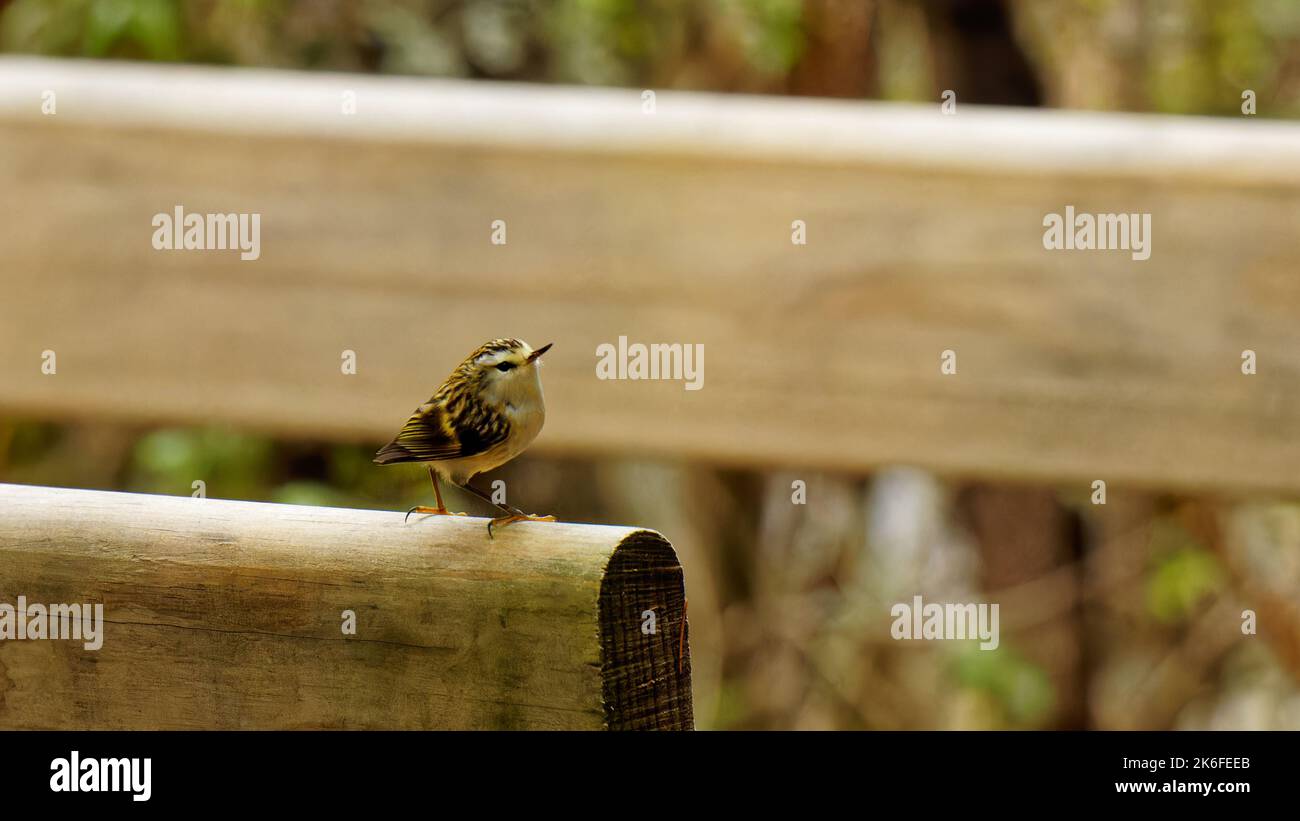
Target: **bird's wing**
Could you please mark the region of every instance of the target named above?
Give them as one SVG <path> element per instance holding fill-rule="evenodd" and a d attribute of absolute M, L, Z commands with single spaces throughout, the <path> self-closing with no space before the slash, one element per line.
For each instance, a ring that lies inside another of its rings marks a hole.
<path fill-rule="evenodd" d="M 418 461 L 434 461 L 464 458 L 484 453 L 504 441 L 508 437 L 509 427 L 502 418 L 484 408 L 478 406 L 470 413 L 449 414 L 445 406 L 438 402 L 429 402 L 417 409 L 393 441 L 380 450 L 373 459 L 378 464 Z"/>

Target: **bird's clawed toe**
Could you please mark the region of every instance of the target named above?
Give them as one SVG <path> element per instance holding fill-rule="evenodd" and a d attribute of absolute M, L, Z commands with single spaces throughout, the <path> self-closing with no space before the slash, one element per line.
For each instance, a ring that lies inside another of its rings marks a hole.
<path fill-rule="evenodd" d="M 494 518 L 488 522 L 488 528 L 489 538 L 493 537 L 493 527 L 504 527 L 516 522 L 525 521 L 548 522 L 553 522 L 557 521 L 555 515 L 534 515 L 519 513 Z"/>
<path fill-rule="evenodd" d="M 467 515 L 463 512 L 451 512 L 444 507 L 438 508 L 423 506 L 416 506 L 409 509 L 406 514 L 405 522 L 409 520 L 409 516 L 413 513 L 425 515 L 441 515 L 462 516 Z"/>

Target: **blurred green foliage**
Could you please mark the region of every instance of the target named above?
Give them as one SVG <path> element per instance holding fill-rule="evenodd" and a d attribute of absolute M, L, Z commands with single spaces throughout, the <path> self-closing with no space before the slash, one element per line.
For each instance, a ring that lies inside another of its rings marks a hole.
<path fill-rule="evenodd" d="M 67 0 L 63 3 L 44 0 L 15 0 L 0 19 L 0 44 L 7 50 L 99 58 L 110 57 L 156 60 L 181 60 L 184 56 L 183 22 L 178 4 L 164 0 Z"/>
<path fill-rule="evenodd" d="M 978 641 L 962 642 L 954 663 L 955 678 L 961 685 L 988 694 L 1000 709 L 1005 725 L 1015 728 L 1035 728 L 1051 713 L 1055 697 L 1051 681 L 1045 671 L 1007 646 L 991 650 L 981 650 Z"/>
<path fill-rule="evenodd" d="M 262 500 L 288 503 L 386 509 L 399 509 L 427 502 L 428 484 L 420 468 L 378 469 L 372 462 L 375 444 L 332 444 L 283 441 L 223 427 L 169 428 L 139 432 L 118 428 L 67 427 L 49 422 L 0 422 L 0 481 L 105 488 L 171 495 L 196 494 L 195 482 L 202 480 L 204 494 L 216 498 Z M 447 491 L 460 503 L 459 490 Z"/>
<path fill-rule="evenodd" d="M 136 443 L 129 469 L 129 489 L 144 492 L 175 493 L 198 477 L 213 485 L 225 488 L 230 496 L 236 498 L 249 498 L 260 489 L 260 477 L 272 475 L 273 446 L 264 438 L 214 429 L 166 429 L 146 434 Z"/>
<path fill-rule="evenodd" d="M 680 61 L 701 21 L 717 23 L 741 48 L 756 73 L 779 75 L 791 70 L 803 47 L 800 0 L 729 0 L 706 4 L 669 0 L 562 0 L 553 3 L 536 0 L 367 0 L 354 4 L 295 3 L 252 0 L 170 2 L 166 0 L 13 0 L 0 16 L 0 50 L 54 55 L 201 62 L 448 76 L 475 76 L 599 84 L 633 84 L 664 80 L 663 68 Z"/>
<path fill-rule="evenodd" d="M 1172 624 L 1184 621 L 1195 613 L 1197 607 L 1225 587 L 1227 579 L 1218 559 L 1192 535 L 1175 523 L 1158 519 L 1152 526 L 1151 545 L 1153 565 L 1146 581 L 1146 602 L 1150 614 L 1163 623 Z"/>
<path fill-rule="evenodd" d="M 880 0 L 870 5 L 864 32 L 845 22 L 861 15 L 860 0 L 360 0 L 354 3 L 223 0 L 0 0 L 0 50 L 56 55 L 625 86 L 840 95 L 846 87 L 882 99 L 935 101 L 944 86 L 961 90 L 961 77 L 937 79 L 933 71 L 957 45 L 939 34 L 935 10 L 950 6 L 916 0 Z M 1293 116 L 1300 111 L 1300 4 L 1283 0 L 1156 0 L 1008 0 L 1016 35 L 1005 47 L 1023 49 L 1052 105 L 1239 116 L 1242 90 L 1256 92 L 1260 116 Z"/>

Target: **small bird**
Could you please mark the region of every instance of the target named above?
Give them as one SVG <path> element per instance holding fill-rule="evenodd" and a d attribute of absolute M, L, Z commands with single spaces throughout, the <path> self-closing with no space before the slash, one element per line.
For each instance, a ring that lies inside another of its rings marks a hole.
<path fill-rule="evenodd" d="M 381 465 L 406 462 L 427 462 L 438 507 L 415 506 L 406 513 L 453 515 L 444 505 L 439 484 L 440 477 L 502 510 L 505 514 L 488 522 L 488 533 L 491 538 L 493 525 L 503 526 L 520 521 L 556 521 L 554 516 L 532 516 L 508 505 L 494 503 L 490 496 L 468 484 L 473 476 L 502 465 L 524 451 L 536 437 L 544 424 L 545 412 L 540 376 L 540 357 L 552 347 L 552 343 L 535 350 L 519 339 L 505 338 L 489 341 L 470 354 L 447 378 L 428 401 L 417 408 L 394 439 L 377 452 L 373 462 Z"/>

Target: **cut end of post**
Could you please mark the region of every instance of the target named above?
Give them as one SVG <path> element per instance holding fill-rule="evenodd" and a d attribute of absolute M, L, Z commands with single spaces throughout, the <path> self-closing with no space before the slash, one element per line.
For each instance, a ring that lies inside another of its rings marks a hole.
<path fill-rule="evenodd" d="M 606 725 L 609 730 L 641 730 L 656 729 L 685 730 L 694 729 L 688 630 L 683 572 L 672 545 L 658 533 L 642 529 L 626 536 L 612 554 L 600 585 L 599 614 L 601 634 L 602 688 Z"/>

